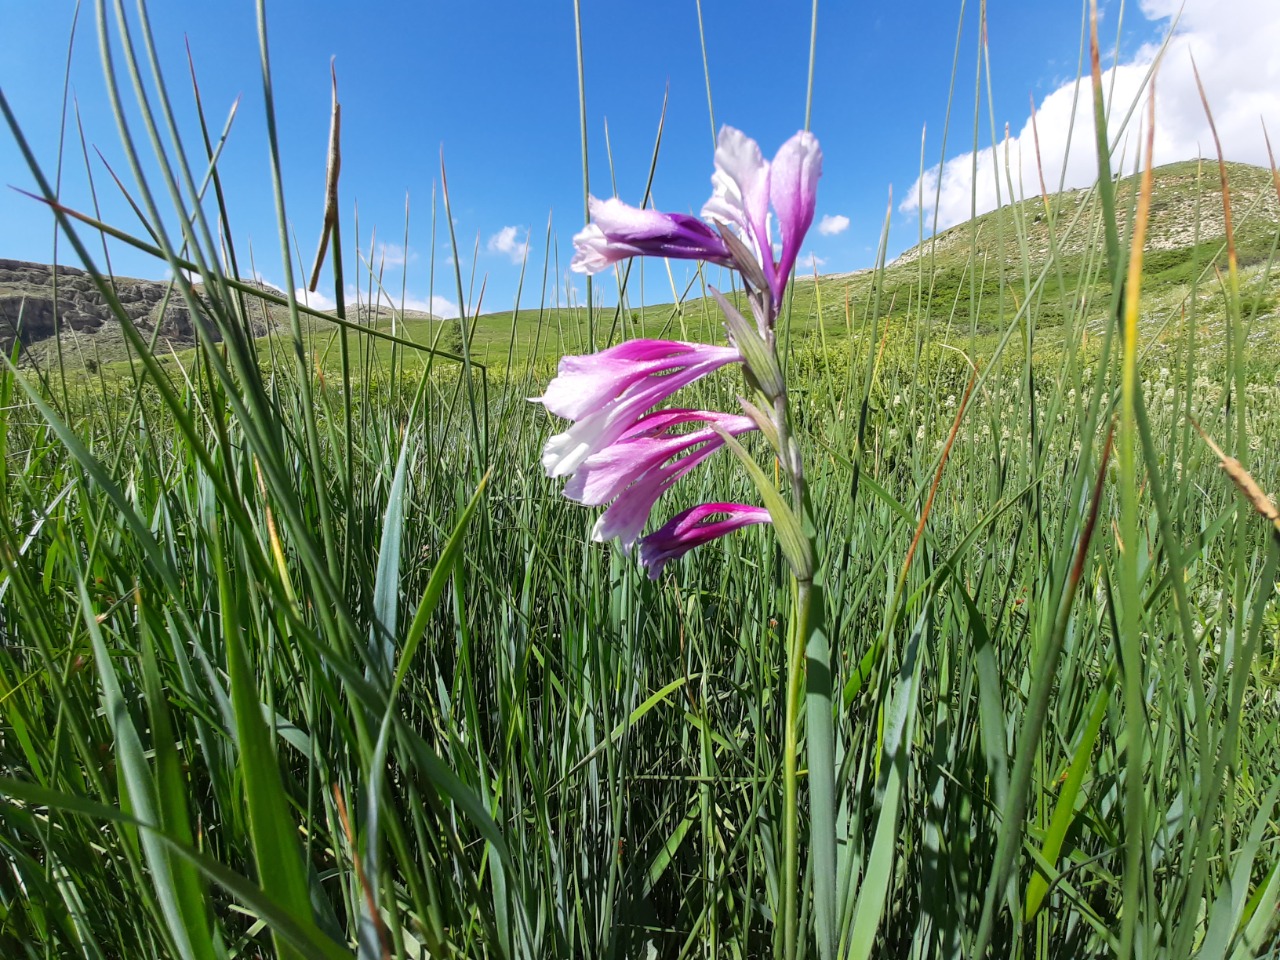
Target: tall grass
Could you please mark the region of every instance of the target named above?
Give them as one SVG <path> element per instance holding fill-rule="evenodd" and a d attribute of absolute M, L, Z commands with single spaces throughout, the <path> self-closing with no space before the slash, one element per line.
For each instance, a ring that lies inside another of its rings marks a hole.
<path fill-rule="evenodd" d="M 651 584 L 631 560 L 589 541 L 590 513 L 564 501 L 540 472 L 539 449 L 553 424 L 528 402 L 551 372 L 536 364 L 481 367 L 467 352 L 475 317 L 463 315 L 457 351 L 401 339 L 389 353 L 359 323 L 340 328 L 352 353 L 340 377 L 318 375 L 333 329 L 288 298 L 290 331 L 261 341 L 252 336 L 253 287 L 240 283 L 211 136 L 180 148 L 141 10 L 111 74 L 148 92 L 146 141 L 168 209 L 146 189 L 135 134 L 120 128 L 143 216 L 201 333 L 197 349 L 167 364 L 120 310 L 132 358 L 120 371 L 42 379 L 9 363 L 0 377 L 0 560 L 0 952 L 7 957 L 263 956 L 738 957 L 773 956 L 782 885 L 786 563 L 765 529 L 706 546 Z M 1196 424 L 1273 496 L 1280 487 L 1280 354 L 1246 340 L 1257 307 L 1199 262 L 1189 297 L 1166 316 L 1130 316 L 1133 341 L 1120 342 L 1127 243 L 1116 209 L 1135 200 L 1105 177 L 1096 190 L 1103 216 L 1051 221 L 1051 250 L 1075 233 L 1107 238 L 1070 284 L 1051 258 L 998 271 L 997 304 L 983 304 L 983 264 L 975 259 L 953 302 L 941 307 L 925 256 L 906 327 L 875 296 L 843 303 L 843 334 L 792 340 L 788 361 L 816 528 L 825 537 L 825 607 L 835 692 L 836 933 L 839 957 L 1251 957 L 1277 950 L 1280 641 L 1276 537 L 1234 489 Z M 721 455 L 678 488 L 686 503 L 752 497 L 742 469 Z M 598 341 L 608 312 L 583 309 L 537 322 L 531 336 L 577 352 Z M 940 344 L 956 302 L 973 298 L 965 323 L 995 316 L 1001 336 L 964 354 Z M 54 205 L 66 238 L 91 271 L 94 222 Z M 684 337 L 714 340 L 719 320 L 695 300 L 677 313 Z M 701 388 L 708 406 L 732 407 L 740 386 L 729 376 Z M 124 35 L 125 12 L 99 4 L 100 29 Z M 1040 316 L 1052 314 L 1061 349 L 1038 348 Z M 826 315 L 821 286 L 802 323 Z M 270 102 L 266 20 L 262 24 L 264 90 Z M 1094 289 L 1116 290 L 1113 304 L 1093 307 Z M 814 924 L 807 885 L 801 925 Z M 0 93 L 11 134 L 23 136 Z"/>

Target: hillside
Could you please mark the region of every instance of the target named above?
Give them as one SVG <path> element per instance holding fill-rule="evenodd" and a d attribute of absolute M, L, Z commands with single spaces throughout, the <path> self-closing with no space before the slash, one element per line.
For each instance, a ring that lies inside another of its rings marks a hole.
<path fill-rule="evenodd" d="M 0 258 L 0 347 L 9 353 L 20 339 L 25 362 L 44 363 L 56 355 L 55 316 L 60 317 L 63 353 L 80 361 L 109 362 L 125 357 L 125 345 L 119 322 L 86 271 L 59 264 L 56 271 L 49 265 Z M 156 336 L 158 354 L 186 350 L 195 344 L 196 332 L 188 309 L 178 290 L 170 290 L 169 282 L 114 276 L 112 284 L 125 312 L 145 337 Z M 246 304 L 255 334 L 264 337 L 288 325 L 288 308 L 249 296 Z M 387 307 L 371 308 L 363 304 L 358 308 L 359 323 L 386 324 L 392 312 Z M 438 322 L 439 318 L 424 312 L 406 311 L 404 319 Z M 280 291 L 262 283 L 250 284 L 266 292 L 279 295 Z M 354 317 L 358 309 L 349 307 L 348 315 Z M 195 288 L 198 295 L 204 289 L 199 283 Z"/>
<path fill-rule="evenodd" d="M 819 279 L 816 294 L 812 281 L 795 285 L 800 327 L 817 326 L 816 317 L 827 332 L 847 327 L 846 302 L 864 310 L 876 295 L 891 330 L 896 322 L 907 326 L 927 316 L 933 338 L 966 344 L 974 336 L 980 350 L 1005 329 L 1029 294 L 1034 300 L 1038 344 L 1050 350 L 1062 342 L 1056 327 L 1071 316 L 1096 331 L 1107 321 L 1110 291 L 1101 208 L 1096 189 L 1089 188 L 1012 203 L 941 232 L 906 251 L 887 266 L 879 280 L 869 272 Z M 1191 161 L 1167 165 L 1153 171 L 1153 194 L 1143 265 L 1143 324 L 1160 340 L 1184 308 L 1194 311 L 1201 328 L 1212 330 L 1222 323 L 1224 303 L 1214 270 L 1226 272 L 1224 211 L 1217 164 Z M 1251 340 L 1280 345 L 1280 319 L 1276 312 L 1280 281 L 1271 268 L 1280 229 L 1280 202 L 1270 171 L 1253 165 L 1228 163 L 1233 223 L 1246 317 L 1252 317 Z M 1139 179 L 1135 175 L 1118 180 L 1116 203 L 1122 244 Z M 1189 301 L 1196 280 L 1199 284 L 1194 308 Z"/>
<path fill-rule="evenodd" d="M 1043 262 L 1050 252 L 1050 215 L 1055 219 L 1059 233 L 1056 244 L 1058 256 L 1071 257 L 1082 255 L 1097 239 L 1094 228 L 1100 212 L 1094 189 L 1080 189 L 1015 203 L 943 231 L 899 256 L 892 265 L 902 267 L 925 255 L 944 261 L 967 258 L 974 247 L 980 258 L 1002 254 L 1009 263 L 1019 260 L 1019 238 L 1014 227 L 1021 226 L 1032 263 Z M 1226 234 L 1217 163 L 1188 161 L 1159 167 L 1153 173 L 1153 189 L 1146 252 L 1186 250 L 1200 243 L 1221 243 Z M 1280 205 L 1270 172 L 1254 165 L 1228 163 L 1227 167 L 1232 200 L 1233 224 L 1239 244 L 1253 256 L 1264 255 L 1280 222 Z M 1117 200 L 1119 229 L 1124 233 L 1137 177 L 1120 179 Z M 976 231 L 976 245 L 970 245 Z"/>
<path fill-rule="evenodd" d="M 854 330 L 851 317 L 864 317 L 876 301 L 890 329 L 928 317 L 932 337 L 941 341 L 991 337 L 1004 328 L 1029 290 L 1035 290 L 1038 343 L 1051 349 L 1055 324 L 1070 316 L 1082 316 L 1094 329 L 1105 320 L 1108 284 L 1103 266 L 1102 218 L 1096 190 L 1085 188 L 1013 203 L 943 231 L 897 257 L 879 277 L 867 269 L 795 280 L 791 331 L 837 335 Z M 1201 277 L 1202 316 L 1210 324 L 1222 305 L 1214 297 L 1213 268 L 1225 269 L 1223 207 L 1216 163 L 1190 161 L 1156 169 L 1144 266 L 1144 313 L 1148 318 L 1173 315 L 1185 305 L 1193 281 Z M 1280 203 L 1270 170 L 1243 164 L 1228 164 L 1238 256 L 1255 321 L 1254 342 L 1280 337 L 1275 310 L 1280 284 L 1268 270 L 1280 225 Z M 584 308 L 535 308 L 481 315 L 470 323 L 471 352 L 476 362 L 503 364 L 509 356 L 550 360 L 566 349 L 587 349 L 587 320 Z M 20 336 L 26 361 L 44 364 L 55 355 L 53 269 L 43 265 L 0 259 L 0 345 L 9 350 Z M 83 270 L 59 266 L 56 303 L 62 318 L 63 355 L 109 362 L 126 356 L 119 326 Z M 681 302 L 637 305 L 635 289 L 621 307 L 596 308 L 593 319 L 597 343 L 635 336 L 718 337 L 720 320 L 697 286 Z M 165 301 L 167 282 L 116 278 L 116 288 L 127 313 L 147 336 L 156 332 L 160 353 L 188 349 L 194 342 L 194 331 L 185 304 Z M 396 320 L 396 332 L 421 344 L 436 342 L 455 352 L 458 348 L 456 328 L 439 341 L 439 317 L 408 311 Z M 249 307 L 255 331 L 264 336 L 288 327 L 287 309 L 256 299 Z M 1138 179 L 1132 176 L 1118 181 L 1120 231 L 1124 232 Z M 362 308 L 359 322 L 390 331 L 391 310 Z M 1038 286 L 1033 286 L 1050 259 L 1054 265 Z"/>
<path fill-rule="evenodd" d="M 980 356 L 993 347 L 1028 296 L 1033 296 L 1037 350 L 1058 351 L 1066 329 L 1080 330 L 1077 320 L 1095 333 L 1107 322 L 1110 286 L 1106 267 L 1100 203 L 1092 187 L 1013 203 L 943 231 L 901 254 L 880 272 L 861 270 L 795 279 L 788 325 L 795 343 L 819 333 L 835 339 L 864 330 L 866 319 L 878 310 L 880 332 L 913 331 L 923 323 L 932 342 L 975 348 Z M 1166 165 L 1153 171 L 1153 197 L 1144 258 L 1143 323 L 1157 347 L 1165 341 L 1185 307 L 1208 332 L 1221 328 L 1224 301 L 1213 270 L 1226 271 L 1224 214 L 1217 163 L 1192 161 Z M 1250 340 L 1280 346 L 1280 278 L 1269 268 L 1280 229 L 1280 204 L 1270 170 L 1246 164 L 1228 163 L 1232 215 L 1246 317 L 1252 317 Z M 721 335 L 719 313 L 696 285 L 683 302 L 637 306 L 635 289 L 623 307 L 596 310 L 597 342 L 631 336 L 686 336 L 711 340 Z M 477 318 L 472 355 L 482 362 L 505 358 L 514 320 L 510 312 Z M 558 312 L 553 322 L 574 350 L 584 336 L 586 311 Z M 1123 241 L 1139 178 L 1134 175 L 1117 180 L 1118 223 Z M 514 323 L 517 344 L 533 344 L 534 311 L 522 311 Z M 544 335 L 536 354 L 550 360 L 557 341 Z M 708 272 L 707 283 L 724 282 L 713 272 Z M 1195 306 L 1188 300 L 1198 280 Z"/>

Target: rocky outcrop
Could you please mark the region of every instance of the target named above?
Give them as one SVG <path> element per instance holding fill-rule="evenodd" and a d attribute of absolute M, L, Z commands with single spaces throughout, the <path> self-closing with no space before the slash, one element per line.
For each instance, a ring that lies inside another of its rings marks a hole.
<path fill-rule="evenodd" d="M 0 259 L 0 345 L 8 352 L 18 339 L 27 347 L 53 337 L 56 329 L 92 335 L 105 326 L 118 324 L 119 318 L 100 293 L 91 276 L 84 270 L 67 266 L 57 266 L 56 275 L 52 266 L 22 261 Z M 176 293 L 169 294 L 169 283 L 118 277 L 111 280 L 123 311 L 144 333 L 151 334 L 159 324 L 161 337 L 175 347 L 188 346 L 195 341 L 195 331 L 187 306 Z"/>
<path fill-rule="evenodd" d="M 119 340 L 120 318 L 101 294 L 91 275 L 73 266 L 59 266 L 56 276 L 50 265 L 0 259 L 0 349 L 10 353 L 16 341 L 22 343 L 25 360 L 37 360 L 46 343 L 52 344 L 56 332 L 64 341 L 107 336 Z M 125 275 L 109 279 L 125 315 L 147 339 L 157 332 L 157 343 L 162 349 L 191 347 L 196 341 L 196 326 L 179 291 L 171 291 L 166 280 L 138 280 Z M 266 334 L 276 324 L 263 303 L 252 303 L 249 308 L 254 335 Z"/>

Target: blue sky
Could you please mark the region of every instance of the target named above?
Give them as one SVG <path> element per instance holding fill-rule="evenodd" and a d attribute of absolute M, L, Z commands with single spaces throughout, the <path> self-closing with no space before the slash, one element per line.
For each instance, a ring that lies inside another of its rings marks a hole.
<path fill-rule="evenodd" d="M 583 218 L 574 15 L 572 0 L 357 4 L 268 0 L 267 13 L 288 215 L 304 261 L 313 256 L 321 222 L 329 115 L 329 60 L 336 57 L 343 120 L 342 213 L 350 278 L 358 209 L 361 249 L 386 258 L 385 285 L 398 294 L 405 266 L 410 304 L 450 312 L 457 304 L 442 206 L 438 207 L 434 289 L 430 289 L 432 195 L 443 149 L 464 276 L 486 277 L 485 311 L 511 307 L 520 268 L 513 260 L 531 230 L 528 305 L 537 305 L 549 216 L 562 277 Z M 961 26 L 958 0 L 820 4 L 812 127 L 826 153 L 817 211 L 831 232 L 812 231 L 806 248 L 826 274 L 870 266 L 893 185 L 891 256 L 916 242 L 921 212 L 910 199 L 921 170 L 921 131 L 927 126 L 924 167 L 938 165 L 958 27 L 961 49 L 951 131 L 940 216 L 953 221 L 975 192 L 961 174 L 971 167 L 978 3 L 970 0 Z M 659 208 L 696 213 L 707 198 L 713 146 L 695 0 L 582 0 L 592 192 L 640 202 L 666 88 L 671 96 L 653 196 Z M 149 13 L 163 68 L 193 158 L 198 140 L 183 41 L 190 43 L 210 124 L 219 129 L 237 95 L 242 101 L 221 165 L 242 265 L 252 242 L 257 271 L 270 283 L 284 283 L 269 172 L 254 4 L 241 0 L 215 4 L 153 3 Z M 702 4 L 716 123 L 736 125 L 759 140 L 767 156 L 803 124 L 811 10 L 807 3 L 707 0 Z M 1031 97 L 1046 108 L 1042 142 L 1068 129 L 1053 94 L 1076 78 L 1083 7 L 1077 2 L 990 0 L 991 87 L 998 137 L 1025 129 Z M 74 2 L 0 3 L 0 85 L 37 157 L 51 175 L 56 166 L 63 76 Z M 1185 30 L 1215 102 L 1241 101 L 1241 129 L 1273 115 L 1280 65 L 1231 70 L 1230 37 L 1210 36 L 1226 5 L 1248 8 L 1247 42 L 1272 43 L 1280 17 L 1272 0 L 1218 0 L 1210 17 L 1207 0 L 1189 0 L 1188 9 L 1206 8 Z M 134 190 L 106 95 L 92 4 L 82 12 L 69 69 L 104 220 L 134 232 L 140 228 L 94 152 L 95 146 Z M 47 261 L 54 255 L 50 217 L 37 203 L 0 188 L 0 257 Z M 1140 67 L 1168 26 L 1168 0 L 1143 0 L 1127 7 L 1119 62 Z M 68 113 L 61 193 L 67 204 L 87 211 L 93 204 L 72 112 Z M 7 130 L 0 129 L 0 182 L 30 189 L 35 185 Z M 160 278 L 165 266 L 113 243 L 112 264 L 118 274 Z M 645 292 L 651 300 L 671 299 L 666 274 L 651 270 Z M 1180 130 L 1160 159 L 1176 159 L 1199 134 Z M 1119 3 L 1104 4 L 1103 36 L 1115 41 Z M 1091 176 L 1087 163 L 1056 167 L 1071 181 Z M 984 108 L 977 149 L 991 147 L 991 122 Z M 1227 153 L 1260 161 L 1252 142 Z M 1224 50 L 1218 62 L 1202 46 L 1206 36 Z M 406 194 L 411 206 L 408 248 L 404 247 Z M 672 264 L 678 285 L 689 265 Z M 613 161 L 612 180 L 605 141 L 606 122 Z M 1214 87 L 1214 69 L 1232 76 Z"/>

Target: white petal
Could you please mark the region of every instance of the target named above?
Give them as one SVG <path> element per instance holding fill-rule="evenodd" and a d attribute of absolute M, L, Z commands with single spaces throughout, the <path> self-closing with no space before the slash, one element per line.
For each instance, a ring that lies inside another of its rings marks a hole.
<path fill-rule="evenodd" d="M 764 228 L 768 211 L 770 171 L 757 143 L 735 128 L 724 126 L 720 132 L 715 153 L 715 171 L 712 177 L 713 194 L 701 210 L 704 218 L 736 227 L 743 238 L 758 245 L 758 231 Z"/>
<path fill-rule="evenodd" d="M 610 243 L 596 223 L 589 224 L 573 238 L 575 253 L 569 266 L 575 272 L 587 274 L 595 274 L 607 268 L 616 258 L 610 259 Z"/>

